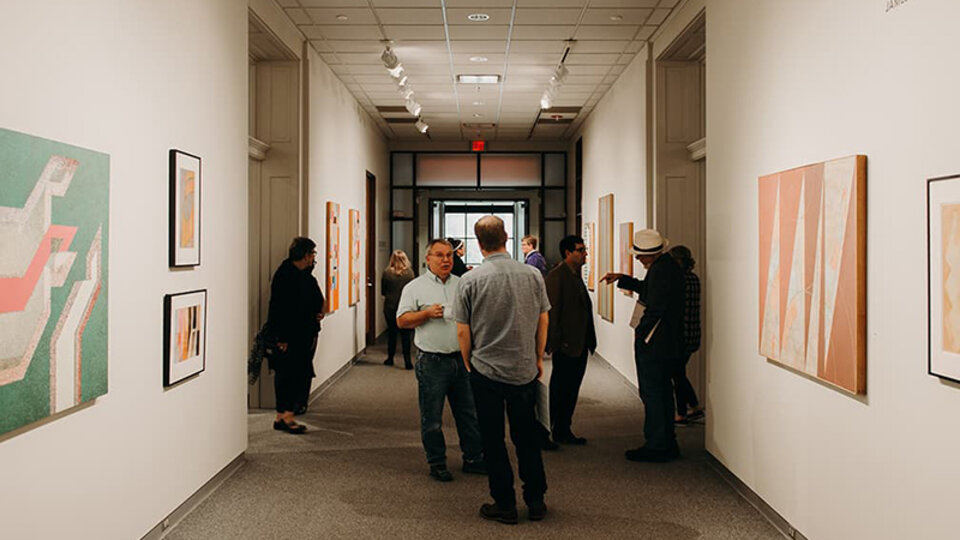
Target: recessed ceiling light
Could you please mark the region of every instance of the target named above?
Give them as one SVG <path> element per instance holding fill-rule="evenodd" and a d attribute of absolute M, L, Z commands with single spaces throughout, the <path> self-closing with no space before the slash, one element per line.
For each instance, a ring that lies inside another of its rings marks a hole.
<path fill-rule="evenodd" d="M 475 101 L 471 104 L 474 106 L 484 106 L 485 104 L 485 102 L 481 101 Z"/>
<path fill-rule="evenodd" d="M 336 17 L 337 20 L 341 21 L 345 21 L 349 19 L 350 18 L 346 15 L 342 14 L 338 14 Z"/>
<path fill-rule="evenodd" d="M 473 117 L 478 118 L 480 118 L 484 116 L 483 114 L 479 113 L 475 113 L 474 112 Z"/>
<path fill-rule="evenodd" d="M 608 18 L 612 21 L 621 21 L 623 20 L 623 16 L 621 15 L 613 15 Z"/>
<path fill-rule="evenodd" d="M 467 16 L 468 20 L 475 22 L 482 22 L 487 21 L 491 18 L 488 14 L 484 13 L 472 13 Z"/>
<path fill-rule="evenodd" d="M 456 76 L 458 82 L 464 84 L 498 84 L 500 81 L 500 74 L 492 75 L 472 75 L 460 74 Z"/>
<path fill-rule="evenodd" d="M 483 56 L 472 56 L 468 59 L 472 62 L 480 63 L 484 63 L 488 61 L 488 58 Z"/>

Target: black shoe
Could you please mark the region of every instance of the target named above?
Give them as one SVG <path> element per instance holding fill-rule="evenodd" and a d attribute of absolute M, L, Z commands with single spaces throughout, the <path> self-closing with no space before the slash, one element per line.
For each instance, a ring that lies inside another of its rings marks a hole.
<path fill-rule="evenodd" d="M 388 366 L 393 366 L 394 364 L 393 360 L 391 357 L 383 362 L 383 365 Z"/>
<path fill-rule="evenodd" d="M 442 482 L 449 482 L 453 480 L 453 476 L 452 475 L 444 464 L 437 465 L 431 465 L 429 475 L 436 480 Z"/>
<path fill-rule="evenodd" d="M 302 415 L 306 413 L 307 411 L 307 407 L 306 405 L 302 405 L 293 413 L 296 415 Z"/>
<path fill-rule="evenodd" d="M 586 445 L 587 441 L 585 438 L 576 436 L 571 432 L 567 432 L 569 433 L 559 436 L 554 434 L 553 440 L 558 443 L 570 445 Z"/>
<path fill-rule="evenodd" d="M 487 469 L 484 462 L 482 461 L 463 461 L 462 471 L 465 473 L 483 475 L 488 475 Z"/>
<path fill-rule="evenodd" d="M 289 424 L 283 420 L 276 420 L 273 425 L 274 430 L 284 431 L 291 434 L 303 434 L 306 430 L 306 426 L 300 424 L 292 423 L 294 424 Z"/>
<path fill-rule="evenodd" d="M 559 445 L 548 437 L 545 437 L 541 439 L 540 445 L 542 450 L 547 451 L 555 451 L 559 449 Z"/>
<path fill-rule="evenodd" d="M 487 504 L 483 504 L 480 509 L 480 514 L 484 519 L 501 522 L 507 524 L 518 524 L 518 515 L 517 510 L 515 507 L 511 509 L 502 509 L 495 503 L 489 503 Z"/>
<path fill-rule="evenodd" d="M 625 455 L 627 460 L 639 462 L 645 462 L 664 463 L 680 457 L 679 449 L 675 448 L 670 450 L 658 450 L 645 447 L 641 447 L 636 449 L 626 450 Z"/>
<path fill-rule="evenodd" d="M 529 519 L 532 521 L 538 521 L 542 520 L 545 516 L 547 512 L 547 508 L 544 502 L 541 501 L 537 503 L 528 504 L 528 509 Z"/>
<path fill-rule="evenodd" d="M 405 362 L 405 369 L 408 370 L 412 370 L 413 368 L 413 364 L 408 361 L 409 362 Z"/>

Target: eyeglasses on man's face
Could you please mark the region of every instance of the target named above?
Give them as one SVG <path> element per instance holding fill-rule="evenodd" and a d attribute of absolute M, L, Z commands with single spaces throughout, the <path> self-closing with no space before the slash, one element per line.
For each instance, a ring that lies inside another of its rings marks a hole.
<path fill-rule="evenodd" d="M 585 246 L 581 246 L 577 248 L 576 247 L 574 251 L 578 252 L 585 253 L 587 252 L 587 248 Z"/>

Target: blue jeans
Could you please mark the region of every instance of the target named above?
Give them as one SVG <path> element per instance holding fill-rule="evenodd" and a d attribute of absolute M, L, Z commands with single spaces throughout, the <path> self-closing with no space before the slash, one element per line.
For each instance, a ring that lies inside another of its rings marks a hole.
<path fill-rule="evenodd" d="M 459 353 L 439 354 L 421 351 L 418 355 L 415 371 L 418 381 L 420 415 L 421 413 L 421 437 L 428 465 L 446 464 L 446 447 L 442 427 L 443 400 L 448 399 L 456 425 L 464 461 L 477 462 L 483 460 L 481 439 L 479 433 L 476 411 L 468 374 Z"/>
<path fill-rule="evenodd" d="M 671 376 L 675 370 L 676 359 L 662 358 L 641 350 L 639 338 L 635 338 L 635 359 L 638 377 L 639 394 L 645 406 L 644 433 L 646 447 L 653 450 L 670 451 L 677 447 L 674 422 L 674 397 Z"/>

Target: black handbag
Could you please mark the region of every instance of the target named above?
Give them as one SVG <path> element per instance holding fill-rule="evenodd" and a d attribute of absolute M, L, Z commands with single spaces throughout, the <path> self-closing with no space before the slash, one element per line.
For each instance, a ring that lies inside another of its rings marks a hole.
<path fill-rule="evenodd" d="M 275 358 L 279 355 L 280 351 L 277 345 L 277 339 L 275 333 L 271 331 L 269 325 L 265 323 L 255 337 L 248 358 L 248 380 L 251 385 L 255 383 L 259 378 L 261 371 L 264 358 L 269 361 Z"/>

